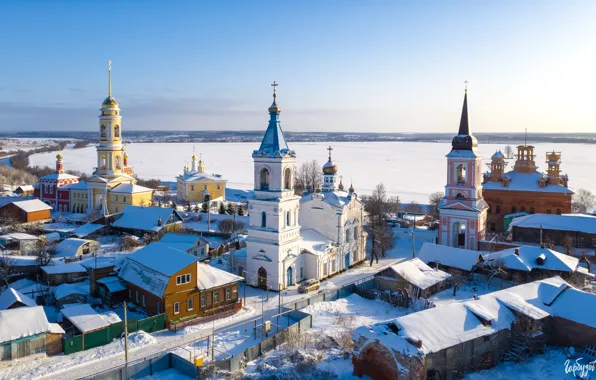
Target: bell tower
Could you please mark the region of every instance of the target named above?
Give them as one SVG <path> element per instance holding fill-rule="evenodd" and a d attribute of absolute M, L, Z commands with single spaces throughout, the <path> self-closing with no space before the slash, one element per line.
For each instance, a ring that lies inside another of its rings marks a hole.
<path fill-rule="evenodd" d="M 478 141 L 472 134 L 469 126 L 467 100 L 467 81 L 458 134 L 452 141 L 452 150 L 447 156 L 447 183 L 445 187 L 445 195 L 439 206 L 440 221 L 439 244 L 469 249 L 478 250 L 478 241 L 485 238 L 485 226 L 488 207 L 482 196 L 482 158 L 478 150 Z"/>
<path fill-rule="evenodd" d="M 278 84 L 273 82 L 273 104 L 268 108 L 270 119 L 259 149 L 253 152 L 254 172 L 254 198 L 248 201 L 249 217 L 247 252 L 247 272 L 246 277 L 249 284 L 268 289 L 279 290 L 295 283 L 296 262 L 300 256 L 300 244 L 301 240 L 299 218 L 300 197 L 294 194 L 294 176 L 296 153 L 289 149 L 282 130 L 279 117 L 281 110 L 276 101 L 276 88 Z"/>
<path fill-rule="evenodd" d="M 125 153 L 121 137 L 121 119 L 119 106 L 117 101 L 112 97 L 111 78 L 111 61 L 108 61 L 108 96 L 103 102 L 100 111 L 99 122 L 100 120 L 100 139 L 97 147 L 97 165 L 96 174 L 103 177 L 110 178 L 118 177 L 123 174 L 123 168 L 125 167 L 124 158 L 126 155 L 126 162 L 128 158 Z"/>

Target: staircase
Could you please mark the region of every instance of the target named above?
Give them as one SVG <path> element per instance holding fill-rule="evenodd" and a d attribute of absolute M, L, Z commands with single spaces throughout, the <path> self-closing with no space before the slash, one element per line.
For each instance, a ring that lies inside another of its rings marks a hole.
<path fill-rule="evenodd" d="M 544 341 L 542 332 L 537 334 L 529 335 L 517 335 L 514 339 L 511 349 L 504 354 L 503 361 L 512 361 L 516 362 L 525 361 L 529 356 L 538 351 L 544 352 Z"/>

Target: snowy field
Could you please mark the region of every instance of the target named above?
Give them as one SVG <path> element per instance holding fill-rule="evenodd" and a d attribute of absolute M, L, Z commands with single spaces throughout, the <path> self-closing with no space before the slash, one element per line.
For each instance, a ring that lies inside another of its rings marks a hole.
<path fill-rule="evenodd" d="M 291 148 L 297 152 L 297 164 L 315 159 L 322 165 L 327 159 L 327 146 L 332 145 L 334 159 L 347 187 L 352 180 L 357 193 L 370 194 L 376 184 L 383 181 L 390 195 L 400 195 L 402 202 L 416 201 L 427 204 L 429 194 L 444 190 L 446 174 L 446 154 L 452 149 L 449 143 L 378 142 L 344 142 L 318 143 L 290 143 Z M 127 145 L 127 151 L 135 171 L 141 178 L 157 178 L 163 181 L 172 181 L 182 170 L 185 161 L 189 161 L 193 153 L 193 146 L 202 155 L 207 171 L 222 174 L 228 181 L 227 186 L 231 188 L 252 189 L 253 173 L 252 151 L 258 148 L 259 143 L 138 143 Z M 586 158 L 592 155 L 595 146 L 583 144 L 535 144 L 536 161 L 541 171 L 546 171 L 545 158 L 546 151 L 562 151 L 562 170 L 569 175 L 571 187 L 596 190 L 596 167 Z M 96 164 L 96 152 L 94 146 L 81 149 L 68 150 L 63 153 L 65 168 L 90 173 Z M 54 166 L 55 152 L 30 156 L 31 165 Z M 486 164 L 497 149 L 503 149 L 504 144 L 479 144 Z"/>

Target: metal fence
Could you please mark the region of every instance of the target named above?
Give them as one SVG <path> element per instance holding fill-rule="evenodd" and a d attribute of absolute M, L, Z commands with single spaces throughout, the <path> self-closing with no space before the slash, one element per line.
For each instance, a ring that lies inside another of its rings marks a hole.
<path fill-rule="evenodd" d="M 65 355 L 105 345 L 111 342 L 115 339 L 121 337 L 124 332 L 124 321 L 120 321 L 112 324 L 104 328 L 80 335 L 67 338 L 63 338 L 63 351 Z M 132 333 L 140 330 L 149 333 L 166 329 L 166 314 L 159 314 L 142 320 L 130 319 L 127 321 L 128 332 Z"/>

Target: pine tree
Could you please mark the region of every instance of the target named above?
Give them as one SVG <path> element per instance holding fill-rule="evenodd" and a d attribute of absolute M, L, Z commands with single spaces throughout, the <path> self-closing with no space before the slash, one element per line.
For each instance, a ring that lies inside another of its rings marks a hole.
<path fill-rule="evenodd" d="M 177 209 L 177 205 L 173 200 L 172 202 L 172 207 L 175 211 Z"/>
<path fill-rule="evenodd" d="M 201 212 L 204 213 L 208 213 L 209 211 L 209 202 L 203 202 L 201 206 Z"/>
<path fill-rule="evenodd" d="M 236 210 L 231 202 L 229 202 L 228 201 L 226 210 L 227 214 L 232 215 L 236 214 Z"/>
<path fill-rule="evenodd" d="M 199 212 L 200 210 L 200 208 L 198 204 L 195 204 L 194 208 L 194 212 Z"/>
<path fill-rule="evenodd" d="M 244 215 L 244 209 L 242 205 L 240 203 L 237 207 L 237 215 L 242 216 Z"/>
<path fill-rule="evenodd" d="M 219 214 L 225 214 L 226 212 L 223 202 L 221 202 L 219 208 Z"/>
<path fill-rule="evenodd" d="M 188 212 L 192 211 L 192 206 L 189 201 L 188 203 L 187 201 L 186 209 Z"/>

